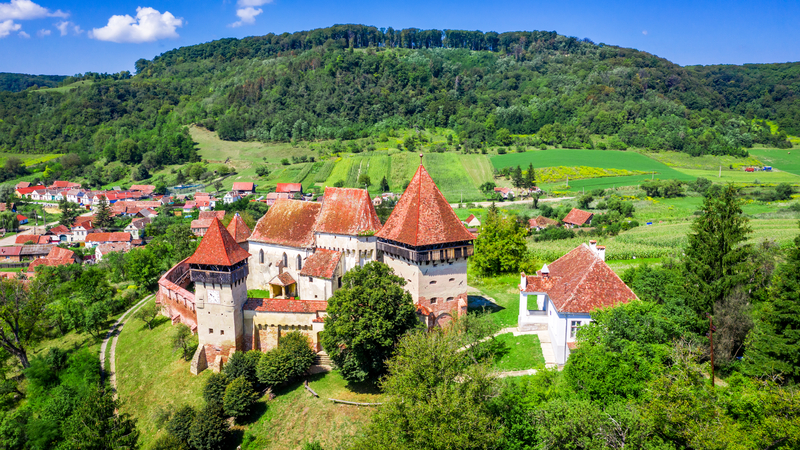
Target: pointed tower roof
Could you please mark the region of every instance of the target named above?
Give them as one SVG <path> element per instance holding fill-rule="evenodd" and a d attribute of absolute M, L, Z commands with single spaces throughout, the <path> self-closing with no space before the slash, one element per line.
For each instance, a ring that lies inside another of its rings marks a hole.
<path fill-rule="evenodd" d="M 238 213 L 236 213 L 234 217 L 231 221 L 227 228 L 228 233 L 229 232 L 236 242 L 240 244 L 246 242 L 250 236 L 252 232 Z"/>
<path fill-rule="evenodd" d="M 322 208 L 316 222 L 314 230 L 316 232 L 355 236 L 365 232 L 376 232 L 381 229 L 381 224 L 367 190 L 363 189 L 327 187 L 324 192 L 324 199 Z"/>
<path fill-rule="evenodd" d="M 464 226 L 442 194 L 424 167 L 421 164 L 384 226 L 376 235 L 377 237 L 417 247 L 429 245 L 471 240 L 475 238 Z"/>
<path fill-rule="evenodd" d="M 195 252 L 187 261 L 190 264 L 216 265 L 225 266 L 232 266 L 248 258 L 250 254 L 239 246 L 229 232 L 224 228 L 219 220 L 215 217 L 212 221 L 200 244 Z"/>

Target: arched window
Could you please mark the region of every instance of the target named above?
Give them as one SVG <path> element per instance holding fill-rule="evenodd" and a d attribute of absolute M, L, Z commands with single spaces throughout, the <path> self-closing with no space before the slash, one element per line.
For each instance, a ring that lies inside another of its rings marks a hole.
<path fill-rule="evenodd" d="M 285 253 L 283 253 L 282 258 L 283 267 L 286 268 L 288 268 L 288 263 L 287 254 Z"/>
<path fill-rule="evenodd" d="M 259 262 L 260 264 L 264 264 L 264 254 L 263 250 L 259 250 Z"/>
<path fill-rule="evenodd" d="M 296 260 L 296 268 L 298 271 L 302 269 L 302 260 L 300 255 L 297 255 Z"/>

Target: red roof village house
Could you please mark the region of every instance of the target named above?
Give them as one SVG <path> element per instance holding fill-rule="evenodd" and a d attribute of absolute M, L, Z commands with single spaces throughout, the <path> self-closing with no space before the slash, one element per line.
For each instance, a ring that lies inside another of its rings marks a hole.
<path fill-rule="evenodd" d="M 76 254 L 72 251 L 61 247 L 52 247 L 47 255 L 43 258 L 33 260 L 28 266 L 27 273 L 28 278 L 31 278 L 35 276 L 35 268 L 41 266 L 57 266 L 73 264 L 77 262 Z"/>
<path fill-rule="evenodd" d="M 21 255 L 20 255 L 22 248 L 21 246 L 9 246 L 5 247 L 0 247 L 0 261 L 7 262 L 17 262 L 21 261 Z"/>
<path fill-rule="evenodd" d="M 153 192 L 155 190 L 155 186 L 153 185 L 132 185 L 129 190 L 131 191 L 135 191 L 140 192 L 145 196 L 150 196 Z"/>
<path fill-rule="evenodd" d="M 514 192 L 510 188 L 502 187 L 496 187 L 495 186 L 494 191 L 500 194 L 503 199 L 510 199 L 514 197 Z"/>
<path fill-rule="evenodd" d="M 559 221 L 545 217 L 541 215 L 528 221 L 530 229 L 542 230 L 551 226 L 559 226 Z"/>
<path fill-rule="evenodd" d="M 528 276 L 522 273 L 519 287 L 520 297 L 518 324 L 520 331 L 539 330 L 547 330 L 557 365 L 564 364 L 575 341 L 577 328 L 592 322 L 591 313 L 598 308 L 608 307 L 638 299 L 631 289 L 617 276 L 605 262 L 605 247 L 596 245 L 596 241 L 592 240 L 589 245 L 584 243 L 550 264 L 546 264 L 533 276 Z"/>
<path fill-rule="evenodd" d="M 587 224 L 590 225 L 594 214 L 592 213 L 575 208 L 573 208 L 567 216 L 562 221 L 566 226 L 570 228 L 579 227 Z"/>
<path fill-rule="evenodd" d="M 24 235 L 19 235 L 15 236 L 15 245 L 21 245 L 28 244 L 28 243 L 36 245 L 47 244 L 51 244 L 51 236 L 47 235 L 32 235 L 26 234 Z"/>
<path fill-rule="evenodd" d="M 82 184 L 71 182 L 58 180 L 53 182 L 48 188 L 51 189 L 65 190 L 66 189 L 80 188 Z"/>
<path fill-rule="evenodd" d="M 86 247 L 92 248 L 104 243 L 125 242 L 131 243 L 132 239 L 131 234 L 126 232 L 101 232 L 99 233 L 89 233 L 85 238 Z"/>
<path fill-rule="evenodd" d="M 120 252 L 124 253 L 130 251 L 133 245 L 129 242 L 109 242 L 98 245 L 95 250 L 95 262 L 97 263 L 101 262 L 104 256 L 110 253 L 115 252 Z"/>
<path fill-rule="evenodd" d="M 270 192 L 266 196 L 264 202 L 269 206 L 274 205 L 277 200 L 282 199 L 292 199 L 293 195 L 289 193 Z"/>
<path fill-rule="evenodd" d="M 232 190 L 240 195 L 246 195 L 255 193 L 256 185 L 252 182 L 234 182 L 232 186 Z"/>
<path fill-rule="evenodd" d="M 29 197 L 35 191 L 41 190 L 45 190 L 47 188 L 43 185 L 36 185 L 38 186 L 18 187 L 15 191 L 18 197 Z"/>
<path fill-rule="evenodd" d="M 286 193 L 290 194 L 301 193 L 302 195 L 302 187 L 301 183 L 277 183 L 276 190 L 277 193 Z"/>

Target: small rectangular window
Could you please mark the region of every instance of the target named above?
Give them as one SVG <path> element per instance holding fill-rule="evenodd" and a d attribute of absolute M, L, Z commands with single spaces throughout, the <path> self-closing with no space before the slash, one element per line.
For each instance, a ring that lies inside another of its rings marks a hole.
<path fill-rule="evenodd" d="M 580 321 L 571 321 L 570 332 L 570 337 L 575 339 L 578 328 L 582 325 Z"/>
<path fill-rule="evenodd" d="M 224 330 L 220 330 L 220 335 L 224 335 Z"/>
<path fill-rule="evenodd" d="M 213 329 L 211 328 L 209 328 L 209 334 L 213 334 Z"/>

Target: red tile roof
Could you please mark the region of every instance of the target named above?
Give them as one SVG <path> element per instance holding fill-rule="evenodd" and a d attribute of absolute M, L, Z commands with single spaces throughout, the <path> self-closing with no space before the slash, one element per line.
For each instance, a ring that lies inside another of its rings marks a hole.
<path fill-rule="evenodd" d="M 100 243 L 109 242 L 131 242 L 131 234 L 127 232 L 102 232 L 100 233 L 91 233 L 87 234 L 85 241 L 88 242 L 96 242 Z"/>
<path fill-rule="evenodd" d="M 45 258 L 50 259 L 74 259 L 75 255 L 75 252 L 64 248 L 58 247 L 53 247 Z"/>
<path fill-rule="evenodd" d="M 76 262 L 72 259 L 58 259 L 40 258 L 34 260 L 30 263 L 28 267 L 27 272 L 35 272 L 35 268 L 42 265 L 47 266 L 55 266 L 68 265 Z"/>
<path fill-rule="evenodd" d="M 210 219 L 200 219 L 192 220 L 190 226 L 191 230 L 200 229 L 205 229 L 209 228 L 211 224 L 214 219 Z"/>
<path fill-rule="evenodd" d="M 638 298 L 628 286 L 611 270 L 609 266 L 584 243 L 577 247 L 548 266 L 549 270 L 549 276 L 544 276 L 540 273 L 535 276 L 527 276 L 527 285 L 523 292 L 546 292 L 558 311 L 572 313 L 589 313 L 598 308 L 612 306 L 618 303 L 626 303 L 631 300 Z"/>
<path fill-rule="evenodd" d="M 54 181 L 51 186 L 48 187 L 50 188 L 78 188 L 82 186 L 80 185 L 82 184 L 65 181 L 57 180 L 59 181 Z"/>
<path fill-rule="evenodd" d="M 342 253 L 338 251 L 319 248 L 311 255 L 307 258 L 299 274 L 302 276 L 308 276 L 320 278 L 331 279 L 339 263 Z"/>
<path fill-rule="evenodd" d="M 216 217 L 220 220 L 224 219 L 225 213 L 227 212 L 223 211 L 200 211 L 198 219 L 202 220 L 203 219 L 212 219 Z"/>
<path fill-rule="evenodd" d="M 474 236 L 466 229 L 437 187 L 424 167 L 421 165 L 384 226 L 375 236 L 413 246 L 421 246 L 453 242 L 473 240 Z"/>
<path fill-rule="evenodd" d="M 381 229 L 381 224 L 367 191 L 363 189 L 341 188 L 325 188 L 323 205 L 314 228 L 315 232 L 345 235 L 357 235 L 367 232 L 376 232 Z"/>
<path fill-rule="evenodd" d="M 257 223 L 249 240 L 253 241 L 292 247 L 306 248 L 311 247 L 314 241 L 313 236 L 314 225 L 322 207 L 321 203 L 293 200 L 279 199 Z"/>
<path fill-rule="evenodd" d="M 574 225 L 582 225 L 590 221 L 593 215 L 593 213 L 573 208 L 568 215 L 564 218 L 563 222 Z"/>
<path fill-rule="evenodd" d="M 132 244 L 128 242 L 114 242 L 110 243 L 105 243 L 101 244 L 96 248 L 100 251 L 101 255 L 105 255 L 112 252 L 126 252 L 131 250 Z"/>
<path fill-rule="evenodd" d="M 234 182 L 232 186 L 232 190 L 237 191 L 254 191 L 256 185 L 252 182 Z"/>
<path fill-rule="evenodd" d="M 529 219 L 529 227 L 533 228 L 534 227 L 538 227 L 545 228 L 549 226 L 558 225 L 558 221 L 545 217 L 541 215 L 535 218 Z"/>
<path fill-rule="evenodd" d="M 22 181 L 17 184 L 15 188 L 17 189 L 22 188 L 27 188 L 31 186 L 31 184 L 30 182 Z"/>
<path fill-rule="evenodd" d="M 301 313 L 315 313 L 327 310 L 327 301 L 313 300 L 285 299 L 257 299 L 249 298 L 244 305 L 245 310 L 260 312 L 278 312 Z"/>
<path fill-rule="evenodd" d="M 17 235 L 15 238 L 15 244 L 24 244 L 28 242 L 33 242 L 33 244 L 50 244 L 50 236 L 40 235 Z"/>
<path fill-rule="evenodd" d="M 136 191 L 140 191 L 148 193 L 150 193 L 155 190 L 155 186 L 153 185 L 132 185 L 129 190 Z"/>
<path fill-rule="evenodd" d="M 22 247 L 20 246 L 11 246 L 9 247 L 0 247 L 0 256 L 6 257 L 11 256 L 19 256 L 22 249 Z"/>
<path fill-rule="evenodd" d="M 274 285 L 285 286 L 289 286 L 296 283 L 296 280 L 287 272 L 282 272 L 271 279 L 268 284 Z"/>
<path fill-rule="evenodd" d="M 240 244 L 246 242 L 252 233 L 252 232 L 238 213 L 236 213 L 227 228 L 228 233 L 229 232 L 236 242 Z"/>
<path fill-rule="evenodd" d="M 41 190 L 46 188 L 46 187 L 42 185 L 39 185 L 35 186 L 31 186 L 17 189 L 17 193 L 20 195 L 24 195 L 29 194 L 37 190 Z"/>
<path fill-rule="evenodd" d="M 62 234 L 69 234 L 72 232 L 66 226 L 62 225 L 57 225 L 59 226 L 54 227 L 49 230 L 49 232 L 55 235 Z"/>
<path fill-rule="evenodd" d="M 249 258 L 250 254 L 239 246 L 234 239 L 222 225 L 218 219 L 214 218 L 208 230 L 203 237 L 200 244 L 195 252 L 186 262 L 192 264 L 231 266 Z"/>
<path fill-rule="evenodd" d="M 302 192 L 302 187 L 301 183 L 277 183 L 276 190 L 277 193 L 287 193 Z"/>

